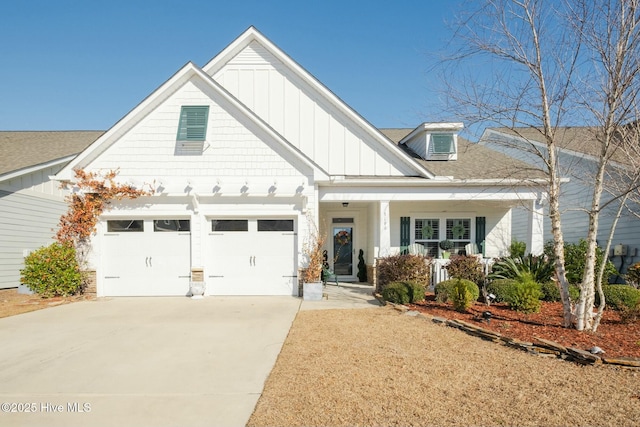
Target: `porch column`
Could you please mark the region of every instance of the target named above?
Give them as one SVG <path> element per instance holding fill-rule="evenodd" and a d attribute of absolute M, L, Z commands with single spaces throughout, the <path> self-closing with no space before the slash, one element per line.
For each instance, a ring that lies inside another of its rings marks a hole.
<path fill-rule="evenodd" d="M 533 255 L 539 255 L 543 253 L 544 241 L 544 204 L 541 196 L 537 200 L 533 200 L 531 203 L 528 214 L 528 225 L 527 242 L 526 242 L 528 251 Z"/>
<path fill-rule="evenodd" d="M 388 256 L 391 252 L 391 233 L 389 207 L 389 201 L 379 201 L 378 220 L 379 218 L 378 227 L 378 234 L 379 240 L 377 257 Z"/>

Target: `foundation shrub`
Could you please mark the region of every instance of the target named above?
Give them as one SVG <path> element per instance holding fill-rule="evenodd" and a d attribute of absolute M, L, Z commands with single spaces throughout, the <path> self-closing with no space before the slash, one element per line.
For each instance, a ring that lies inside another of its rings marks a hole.
<path fill-rule="evenodd" d="M 582 282 L 582 277 L 586 260 L 587 243 L 583 238 L 577 243 L 565 243 L 564 249 L 566 276 L 570 284 L 577 285 Z M 605 270 L 603 283 L 607 283 L 609 278 L 618 274 L 614 265 L 611 261 L 607 260 L 605 266 Z M 595 270 L 597 273 L 604 260 L 604 250 L 600 247 L 596 247 L 596 266 Z M 544 247 L 544 251 L 551 263 L 554 260 L 553 249 L 553 242 L 547 242 Z"/>
<path fill-rule="evenodd" d="M 513 292 L 510 294 L 506 301 L 509 305 L 511 309 L 521 312 L 528 313 L 538 312 L 540 310 L 541 304 L 540 298 L 544 295 L 541 290 L 540 284 L 531 279 L 516 282 Z"/>
<path fill-rule="evenodd" d="M 556 302 L 561 301 L 561 296 L 560 292 L 559 285 L 552 281 L 541 283 L 541 290 L 543 295 L 541 300 L 548 302 Z M 577 301 L 579 297 L 579 288 L 575 285 L 569 285 L 569 296 L 572 301 Z"/>
<path fill-rule="evenodd" d="M 83 284 L 82 275 L 76 257 L 76 252 L 72 243 L 60 243 L 56 242 L 46 247 L 42 247 L 25 257 L 25 268 L 21 270 L 21 281 L 33 291 L 44 297 L 69 296 L 81 292 Z"/>
<path fill-rule="evenodd" d="M 472 297 L 472 301 L 478 300 L 480 294 L 479 287 L 474 282 L 464 279 L 450 279 L 437 283 L 434 290 L 436 301 L 441 302 L 447 302 L 452 301 L 453 291 L 454 293 L 454 287 L 460 282 L 464 284 L 470 293 Z"/>
<path fill-rule="evenodd" d="M 469 280 L 479 285 L 483 283 L 484 279 L 484 274 L 483 267 L 477 256 L 469 256 L 458 255 L 454 256 L 451 256 L 450 261 L 445 267 L 450 278 L 456 278 Z"/>
<path fill-rule="evenodd" d="M 510 257 L 513 258 L 524 258 L 526 249 L 526 243 L 521 241 L 513 240 L 510 245 L 510 251 L 509 249 Z"/>
<path fill-rule="evenodd" d="M 487 292 L 496 296 L 495 302 L 504 302 L 508 300 L 510 296 L 514 291 L 517 282 L 513 279 L 495 279 L 488 283 L 487 288 Z"/>
<path fill-rule="evenodd" d="M 394 282 L 414 282 L 420 284 L 426 288 L 428 286 L 430 278 L 430 259 L 423 256 L 408 254 L 400 254 L 386 257 L 379 259 L 377 263 L 377 270 L 378 278 L 377 282 L 378 290 L 384 289 L 387 284 Z"/>
<path fill-rule="evenodd" d="M 409 303 L 411 299 L 409 293 L 409 287 L 403 282 L 391 282 L 384 286 L 382 290 L 382 296 L 385 301 L 391 302 L 397 304 L 405 304 Z"/>
<path fill-rule="evenodd" d="M 630 310 L 635 308 L 640 302 L 640 290 L 628 285 L 603 285 L 602 288 L 607 306 L 618 311 Z M 599 297 L 596 292 L 596 304 L 599 304 Z"/>
<path fill-rule="evenodd" d="M 477 300 L 477 296 L 475 299 L 466 283 L 463 280 L 465 279 L 454 279 L 454 284 L 452 288 L 450 297 L 452 301 L 454 309 L 459 312 L 465 312 L 472 306 L 474 301 Z"/>
<path fill-rule="evenodd" d="M 420 283 L 411 281 L 406 281 L 401 283 L 403 283 L 407 289 L 408 294 L 410 298 L 410 303 L 419 302 L 425 300 L 425 295 L 426 289 L 424 285 Z"/>

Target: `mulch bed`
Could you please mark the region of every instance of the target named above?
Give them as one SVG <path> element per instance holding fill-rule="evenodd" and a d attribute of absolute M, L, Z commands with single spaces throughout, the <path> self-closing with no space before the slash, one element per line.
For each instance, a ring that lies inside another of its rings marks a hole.
<path fill-rule="evenodd" d="M 433 294 L 429 294 L 424 302 L 409 305 L 413 309 L 432 316 L 462 320 L 522 341 L 531 342 L 536 337 L 556 342 L 564 346 L 587 350 L 595 346 L 599 347 L 604 350 L 607 357 L 625 357 L 640 358 L 640 322 L 628 324 L 622 323 L 617 312 L 606 309 L 598 329 L 595 333 L 583 332 L 562 327 L 562 304 L 558 302 L 551 303 L 543 302 L 540 312 L 527 314 L 514 311 L 510 309 L 503 303 L 492 304 L 490 307 L 478 302 L 466 313 L 460 313 L 454 310 L 451 304 L 436 302 Z M 492 319 L 488 322 L 482 318 L 482 313 L 487 310 L 491 311 Z"/>

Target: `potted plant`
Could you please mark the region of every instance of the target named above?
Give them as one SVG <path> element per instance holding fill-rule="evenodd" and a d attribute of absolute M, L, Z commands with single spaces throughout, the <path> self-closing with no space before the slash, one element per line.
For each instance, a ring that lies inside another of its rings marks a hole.
<path fill-rule="evenodd" d="M 439 246 L 442 251 L 442 257 L 447 260 L 450 256 L 450 250 L 454 248 L 454 243 L 450 240 L 446 239 L 439 242 Z"/>
<path fill-rule="evenodd" d="M 310 231 L 308 239 L 303 246 L 303 253 L 306 259 L 307 263 L 306 267 L 302 270 L 303 286 L 303 300 L 321 300 L 322 296 L 323 284 L 321 278 L 321 274 L 323 270 L 323 264 L 324 260 L 323 253 L 323 247 L 325 243 L 326 236 L 320 233 L 316 225 L 310 221 Z"/>

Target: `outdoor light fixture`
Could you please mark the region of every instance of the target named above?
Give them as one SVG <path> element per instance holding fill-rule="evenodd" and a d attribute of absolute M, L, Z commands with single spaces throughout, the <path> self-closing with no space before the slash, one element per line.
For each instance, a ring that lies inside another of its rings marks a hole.
<path fill-rule="evenodd" d="M 490 321 L 493 315 L 492 316 L 492 312 L 488 311 L 484 311 L 482 314 L 482 318 L 488 323 L 490 323 Z"/>
<path fill-rule="evenodd" d="M 343 202 L 342 205 L 344 208 L 348 207 L 349 203 L 347 202 Z"/>

